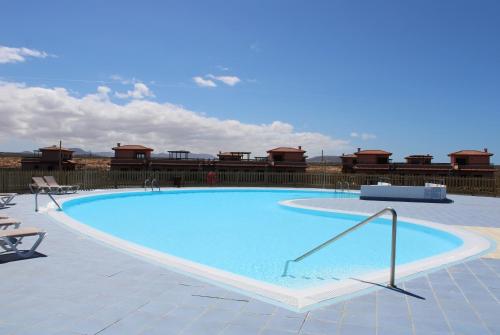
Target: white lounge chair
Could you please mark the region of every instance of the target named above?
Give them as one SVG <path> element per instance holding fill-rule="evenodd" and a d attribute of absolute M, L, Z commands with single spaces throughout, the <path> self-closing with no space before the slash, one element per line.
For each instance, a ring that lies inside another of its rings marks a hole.
<path fill-rule="evenodd" d="M 25 258 L 31 257 L 35 252 L 37 248 L 45 237 L 46 233 L 42 231 L 37 228 L 31 227 L 24 228 L 5 230 L 0 231 L 0 246 L 4 251 L 0 253 L 1 254 L 11 252 L 13 252 L 20 257 Z M 37 238 L 30 250 L 22 250 L 18 249 L 18 246 L 22 241 L 25 237 L 37 237 Z"/>
<path fill-rule="evenodd" d="M 0 208 L 4 207 L 10 204 L 17 194 L 15 193 L 0 193 Z"/>
<path fill-rule="evenodd" d="M 44 176 L 43 178 L 48 185 L 53 188 L 60 188 L 63 192 L 68 193 L 68 192 L 75 193 L 79 190 L 79 185 L 59 185 L 55 178 L 52 176 Z"/>
<path fill-rule="evenodd" d="M 21 222 L 11 218 L 5 217 L 0 217 L 0 230 L 3 229 L 5 230 L 6 229 L 12 226 L 15 228 L 18 228 L 21 223 Z"/>
<path fill-rule="evenodd" d="M 55 194 L 59 194 L 63 193 L 63 189 L 60 187 L 51 186 L 41 177 L 32 177 L 33 184 L 30 184 L 30 188 L 33 194 L 34 193 L 38 193 L 42 192 Z"/>

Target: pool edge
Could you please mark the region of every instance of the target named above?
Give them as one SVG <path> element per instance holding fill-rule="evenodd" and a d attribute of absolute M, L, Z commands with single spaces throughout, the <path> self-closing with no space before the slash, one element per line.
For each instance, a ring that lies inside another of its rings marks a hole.
<path fill-rule="evenodd" d="M 67 215 L 62 211 L 58 211 L 50 205 L 42 210 L 64 226 L 90 237 L 103 244 L 131 255 L 154 262 L 167 268 L 211 283 L 220 286 L 238 291 L 250 296 L 284 307 L 296 312 L 303 312 L 317 307 L 321 305 L 343 300 L 351 296 L 360 294 L 374 288 L 373 283 L 379 284 L 388 282 L 388 270 L 381 270 L 367 274 L 355 279 L 347 279 L 334 283 L 330 283 L 307 289 L 290 289 L 267 283 L 211 267 L 134 244 L 98 230 L 76 220 Z M 396 270 L 397 281 L 405 280 L 433 270 L 472 258 L 481 256 L 493 247 L 492 242 L 478 234 L 453 227 L 429 221 L 405 217 L 400 217 L 402 221 L 426 226 L 453 234 L 464 241 L 463 245 L 452 251 L 414 262 L 398 266 Z M 371 213 L 346 211 L 293 204 L 298 199 L 280 202 L 282 205 L 324 212 L 332 212 L 366 216 Z M 71 196 L 62 200 L 60 205 L 71 200 L 101 195 L 123 193 L 143 193 L 143 189 L 122 189 L 114 191 L 99 191 L 89 194 Z M 186 190 L 250 189 L 281 190 L 302 190 L 331 192 L 332 190 L 304 188 L 186 188 Z M 166 192 L 180 189 L 176 188 L 163 191 Z M 475 243 L 480 244 L 471 247 Z"/>

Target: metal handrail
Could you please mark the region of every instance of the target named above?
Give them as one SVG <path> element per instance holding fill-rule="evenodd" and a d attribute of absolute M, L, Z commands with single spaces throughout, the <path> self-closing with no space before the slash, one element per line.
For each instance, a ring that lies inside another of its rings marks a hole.
<path fill-rule="evenodd" d="M 44 193 L 47 194 L 49 197 L 54 203 L 58 208 L 59 210 L 63 210 L 62 209 L 58 203 L 52 195 L 50 191 L 46 191 L 44 192 L 42 191 L 44 190 L 40 189 L 35 192 L 35 212 L 38 212 L 38 196 L 40 193 Z"/>
<path fill-rule="evenodd" d="M 154 190 L 155 184 L 158 189 L 159 192 L 160 190 L 160 185 L 157 179 L 155 178 L 154 177 L 151 181 L 151 188 L 153 192 Z"/>
<path fill-rule="evenodd" d="M 154 191 L 155 185 L 156 184 L 157 189 L 158 187 L 158 191 L 160 191 L 160 187 L 159 183 L 156 178 L 150 179 L 149 178 L 144 181 L 144 191 L 145 189 L 145 192 L 148 187 L 148 184 L 151 189 L 151 191 Z"/>
<path fill-rule="evenodd" d="M 390 212 L 392 215 L 392 229 L 391 252 L 391 259 L 390 278 L 389 287 L 396 287 L 395 282 L 396 249 L 397 221 L 397 213 L 392 207 L 387 207 L 364 220 L 352 227 L 344 231 L 298 257 L 292 260 L 288 260 L 285 264 L 284 271 L 282 275 L 283 277 L 287 276 L 288 269 L 290 262 L 299 262 L 317 252 L 327 246 L 359 228 L 364 225 L 372 221 L 381 216 L 387 212 Z"/>
<path fill-rule="evenodd" d="M 348 181 L 338 181 L 336 184 L 336 191 L 339 190 L 343 192 L 348 191 L 350 191 L 350 185 Z M 344 186 L 347 185 L 347 187 Z M 339 187 L 340 184 L 340 189 Z"/>

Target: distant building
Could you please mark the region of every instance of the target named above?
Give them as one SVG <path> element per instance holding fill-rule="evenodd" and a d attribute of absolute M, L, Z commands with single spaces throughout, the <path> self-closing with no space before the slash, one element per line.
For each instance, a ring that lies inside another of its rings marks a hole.
<path fill-rule="evenodd" d="M 406 163 L 392 163 L 390 157 L 392 153 L 382 150 L 359 150 L 352 154 L 342 155 L 342 172 L 347 173 L 382 174 L 417 175 L 440 176 L 463 176 L 486 177 L 493 177 L 495 172 L 494 166 L 490 162 L 490 158 L 493 154 L 484 149 L 483 151 L 473 150 L 463 150 L 449 154 L 450 158 L 450 163 L 432 163 L 433 156 L 428 154 L 422 155 L 412 155 L 405 157 Z"/>
<path fill-rule="evenodd" d="M 271 171 L 282 172 L 305 172 L 307 167 L 305 152 L 300 145 L 298 148 L 288 147 L 280 147 L 273 149 L 267 151 L 268 155 L 268 161 L 271 167 Z"/>
<path fill-rule="evenodd" d="M 117 142 L 117 146 L 112 148 L 114 152 L 114 156 L 111 160 L 110 165 L 110 170 L 119 170 L 123 171 L 130 170 L 141 170 L 148 169 L 150 164 L 152 148 L 150 148 L 140 145 L 122 145 Z"/>
<path fill-rule="evenodd" d="M 250 158 L 250 152 L 219 152 L 216 159 L 197 159 L 189 157 L 189 151 L 182 150 L 168 151 L 169 155 L 168 158 L 152 158 L 150 153 L 154 150 L 140 145 L 118 145 L 112 149 L 115 151 L 115 156 L 111 160 L 110 170 L 141 170 L 164 171 L 217 171 L 224 172 L 228 171 L 261 172 L 269 171 L 286 172 L 305 172 L 307 166 L 305 152 L 301 147 L 296 148 L 282 147 L 269 150 L 267 157 L 260 157 Z"/>
<path fill-rule="evenodd" d="M 486 176 L 489 177 L 493 177 L 495 172 L 495 168 L 490 162 L 490 158 L 493 154 L 489 152 L 486 147 L 483 151 L 477 150 L 463 150 L 451 153 L 448 155 L 450 158 L 450 162 L 454 175 L 466 176 L 470 175 L 480 177 Z"/>
<path fill-rule="evenodd" d="M 426 154 L 424 155 L 412 155 L 405 157 L 406 163 L 409 164 L 417 164 L 424 165 L 431 164 L 433 157 L 432 155 Z"/>
<path fill-rule="evenodd" d="M 392 153 L 382 150 L 361 150 L 361 148 L 358 148 L 357 152 L 353 154 L 349 155 L 341 155 L 343 169 L 341 170 L 346 173 L 355 173 L 380 174 L 387 173 L 390 168 L 390 157 Z"/>
<path fill-rule="evenodd" d="M 169 158 L 157 158 L 151 159 L 150 164 L 151 170 L 156 171 L 199 171 L 210 170 L 212 165 L 211 160 L 191 158 L 189 156 L 190 152 L 186 150 L 173 150 L 169 151 L 168 150 Z"/>
<path fill-rule="evenodd" d="M 214 161 L 215 170 L 221 172 L 230 171 L 263 172 L 268 170 L 269 164 L 267 158 L 264 157 L 251 159 L 250 156 L 251 152 L 220 152 L 217 154 L 218 160 Z"/>
<path fill-rule="evenodd" d="M 26 157 L 21 160 L 22 169 L 29 170 L 59 170 L 60 168 L 63 170 L 74 170 L 77 166 L 82 165 L 73 161 L 73 150 L 72 150 L 54 145 L 49 147 L 41 148 L 37 151 L 35 151 L 33 157 Z"/>

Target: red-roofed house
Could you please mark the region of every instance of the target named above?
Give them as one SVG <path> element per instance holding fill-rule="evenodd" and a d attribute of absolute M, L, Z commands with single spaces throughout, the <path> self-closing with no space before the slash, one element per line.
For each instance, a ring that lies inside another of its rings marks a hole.
<path fill-rule="evenodd" d="M 451 158 L 451 163 L 432 163 L 433 156 L 428 154 L 422 155 L 412 155 L 405 157 L 406 163 L 391 163 L 389 157 L 393 154 L 383 150 L 359 150 L 353 154 L 341 156 L 342 162 L 342 172 L 347 173 L 384 174 L 415 175 L 442 176 L 463 176 L 486 177 L 493 177 L 495 172 L 494 166 L 490 164 L 490 158 L 493 154 L 484 149 L 484 151 L 472 150 L 463 150 L 448 154 Z"/>
<path fill-rule="evenodd" d="M 355 173 L 355 172 L 371 174 L 377 174 L 384 173 L 389 170 L 390 166 L 389 164 L 392 153 L 382 150 L 361 150 L 361 148 L 358 148 L 357 152 L 351 155 L 343 155 L 341 156 L 343 167 L 343 172 L 348 173 Z"/>
<path fill-rule="evenodd" d="M 114 158 L 111 159 L 110 168 L 112 170 L 119 170 L 123 171 L 128 170 L 140 170 L 147 169 L 149 166 L 151 158 L 151 153 L 154 149 L 139 145 L 122 145 L 118 142 L 117 146 L 112 148 L 115 153 Z"/>
<path fill-rule="evenodd" d="M 73 150 L 54 145 L 49 147 L 41 148 L 37 151 L 35 151 L 35 157 L 26 157 L 21 160 L 22 169 L 31 170 L 58 170 L 60 166 L 62 170 L 74 170 L 77 165 L 80 165 L 73 160 Z"/>
<path fill-rule="evenodd" d="M 272 149 L 267 151 L 268 155 L 268 161 L 272 170 L 278 172 L 305 172 L 307 167 L 305 152 L 300 145 L 298 148 L 288 147 L 280 147 Z"/>
<path fill-rule="evenodd" d="M 494 166 L 490 162 L 490 157 L 494 154 L 490 153 L 486 148 L 482 151 L 478 150 L 462 150 L 455 152 L 449 154 L 450 158 L 450 163 L 453 170 L 453 175 L 484 177 L 482 176 L 493 177 L 495 170 Z"/>

